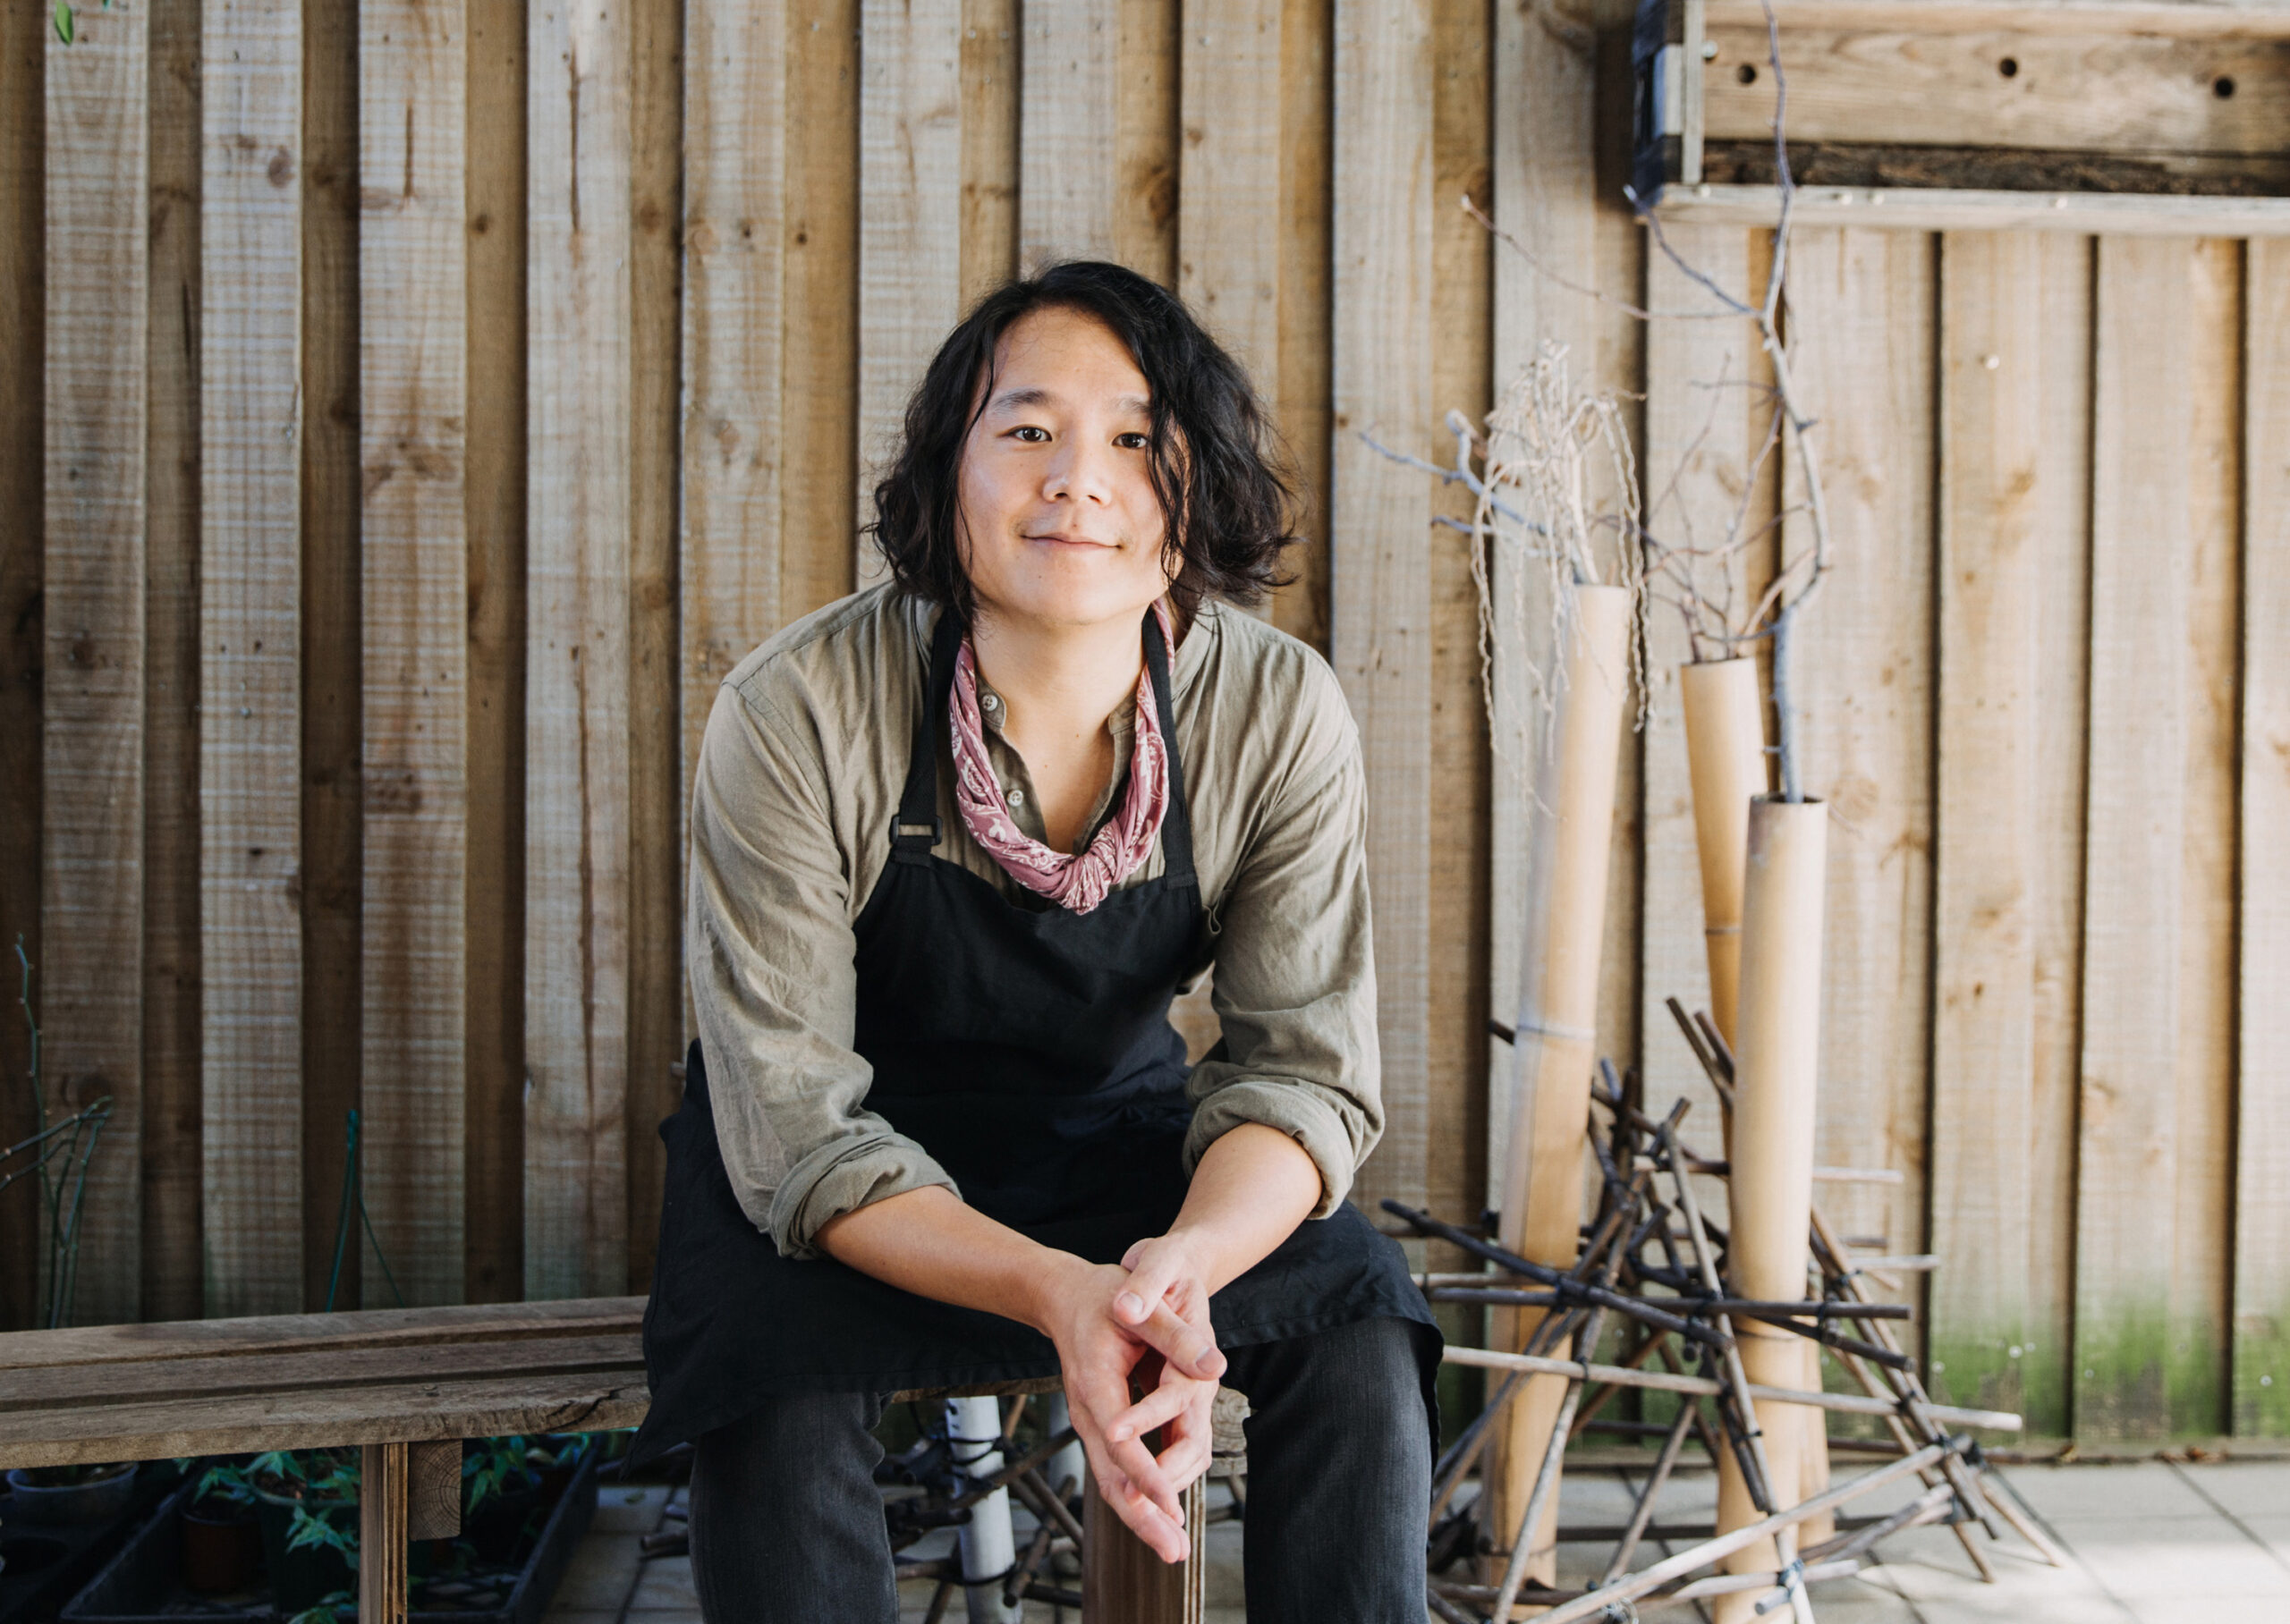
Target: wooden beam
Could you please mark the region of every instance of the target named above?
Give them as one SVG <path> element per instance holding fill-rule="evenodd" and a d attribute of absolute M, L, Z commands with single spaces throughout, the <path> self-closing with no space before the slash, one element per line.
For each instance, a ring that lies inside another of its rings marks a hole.
<path fill-rule="evenodd" d="M 2239 390 L 2236 247 L 2181 240 L 2102 240 L 2099 258 L 2093 426 L 2090 730 L 2076 1273 L 2074 1429 L 2080 1437 L 2142 1439 L 2218 1431 L 2224 1413 L 2225 1247 L 2232 935 L 2229 893 L 2234 766 L 2231 754 L 2237 486 L 2230 430 Z"/>
<path fill-rule="evenodd" d="M 630 791 L 629 744 L 630 114 L 626 13 L 598 0 L 530 11 L 530 543 L 527 669 L 524 1292 L 530 1297 L 577 1296 L 617 1290 L 626 1273 L 623 1106 L 627 1069 Z"/>
<path fill-rule="evenodd" d="M 527 41 L 523 0 L 464 0 L 468 47 L 466 143 L 489 156 L 465 173 L 468 391 L 464 503 L 468 566 L 465 940 L 464 1298 L 476 1303 L 522 1296 L 525 647 L 528 345 L 526 342 Z"/>
<path fill-rule="evenodd" d="M 959 317 L 962 263 L 963 0 L 862 0 L 861 51 L 859 250 L 858 510 L 863 520 L 872 515 L 873 492 L 900 440 L 904 410 L 930 359 Z M 871 537 L 859 537 L 855 579 L 869 587 L 888 576 Z"/>
<path fill-rule="evenodd" d="M 13 949 L 20 939 L 35 964 L 44 958 L 39 929 L 43 874 L 41 672 L 46 660 L 42 622 L 44 546 L 39 544 L 45 501 L 47 427 L 41 389 L 26 385 L 44 376 L 46 281 L 45 209 L 46 70 L 51 16 L 20 7 L 0 11 L 0 376 L 25 383 L 0 393 L 0 511 L 15 515 L 23 543 L 0 548 L 0 756 L 21 765 L 0 777 L 0 966 L 14 968 Z M 35 1183 L 22 1180 L 0 1196 L 0 1326 L 30 1325 L 37 1315 L 39 1226 Z M 0 1143 L 13 1144 L 38 1129 L 34 1103 L 21 1087 L 0 1091 Z M 31 1067 L 31 1033 L 20 1019 L 0 1022 L 0 1073 L 21 1078 Z"/>
<path fill-rule="evenodd" d="M 1801 188 L 1792 212 L 1798 225 L 1853 225 L 1925 232 L 1966 230 L 2064 231 L 2085 235 L 2279 237 L 2290 234 L 2290 198 L 2245 198 L 2061 191 L 2038 192 L 1913 188 L 1819 187 Z M 1665 188 L 1658 209 L 1666 223 L 1770 226 L 1778 220 L 1778 197 L 1773 186 L 1706 183 Z"/>
<path fill-rule="evenodd" d="M 1421 456 L 1438 453 L 1430 357 L 1433 65 L 1429 0 L 1340 0 L 1336 12 L 1331 558 L 1334 582 L 1330 658 L 1360 728 L 1368 782 L 1367 840 L 1375 919 L 1385 1133 L 1355 1186 L 1354 1199 L 1368 1211 L 1387 1196 L 1418 1204 L 1429 1186 L 1428 1065 L 1432 626 L 1426 557 L 1431 499 L 1423 476 L 1380 456 L 1361 436 Z"/>
<path fill-rule="evenodd" d="M 147 18 L 139 7 L 81 17 L 73 45 L 47 50 L 45 689 L 42 712 L 44 824 L 40 937 L 46 961 L 34 967 L 47 1121 L 109 1098 L 113 1113 L 88 1167 L 74 1315 L 82 1322 L 132 1317 L 140 1308 L 140 1207 L 146 372 Z"/>
<path fill-rule="evenodd" d="M 1825 1211 L 1849 1233 L 1887 1236 L 1892 1250 L 1917 1250 L 1921 1238 L 1929 1081 L 1933 710 L 1932 614 L 1937 243 L 1917 235 L 1808 230 L 1794 236 L 1790 300 L 1795 372 L 1810 400 L 1822 402 L 1819 441 L 1838 565 L 1800 627 L 1794 677 L 1806 791 L 1827 801 L 1830 813 L 1822 997 L 1819 1162 L 1900 1170 L 1904 1184 L 1847 1186 L 1825 1197 Z M 1785 451 L 1783 548 L 1791 559 L 1810 551 L 1801 465 Z"/>
<path fill-rule="evenodd" d="M 363 1178 L 380 1248 L 410 1305 L 461 1301 L 463 1275 L 464 941 L 467 554 L 465 537 L 466 293 L 462 181 L 466 46 L 462 5 L 384 0 L 359 11 L 360 434 L 363 644 Z M 378 1271 L 364 1283 L 369 1302 L 386 1289 Z"/>
<path fill-rule="evenodd" d="M 2290 250 L 2270 241 L 2248 246 L 2244 317 L 2245 414 L 2243 427 L 2245 536 L 2242 580 L 2243 686 L 2241 757 L 2238 1085 L 2233 1429 L 2237 1434 L 2279 1436 L 2290 1432 L 2290 1004 L 2280 994 L 2285 967 L 2290 967 L 2290 857 L 2279 833 L 2290 825 L 2290 651 L 2280 631 L 2290 617 Z"/>
<path fill-rule="evenodd" d="M 1930 1344 L 1935 1395 L 2024 1414 L 2036 1435 L 2066 1432 L 2071 1308 L 2057 1290 L 2073 1238 L 2058 1205 L 2072 1176 L 2074 1014 L 2060 991 L 2072 984 L 2081 878 L 2073 859 L 2074 819 L 2060 816 L 2081 795 L 2084 564 L 2088 532 L 2091 244 L 2065 235 L 1951 233 L 1941 244 L 1938 644 L 1930 1245 L 1949 1261 L 1931 1286 Z"/>
<path fill-rule="evenodd" d="M 359 1568 L 359 1616 L 376 1624 L 406 1624 L 409 1601 L 409 1545 L 410 1474 L 409 1446 L 403 1442 L 365 1443 L 361 1451 L 360 1511 L 361 1560 Z"/>
<path fill-rule="evenodd" d="M 208 1312 L 225 1315 L 284 1310 L 303 1298 L 301 667 L 301 18 L 295 0 L 207 0 L 203 55 L 200 778 L 203 1196 Z"/>
<path fill-rule="evenodd" d="M 301 1008 L 301 1049 L 302 1138 L 302 1294 L 305 1306 L 359 1301 L 367 1248 L 347 1251 L 336 1282 L 335 1243 L 348 1162 L 348 1121 L 362 1095 L 361 975 L 363 883 L 361 523 L 363 511 L 360 417 L 360 106 L 357 37 L 331 0 L 303 0 L 303 48 L 301 54 L 301 427 L 300 645 Z"/>
<path fill-rule="evenodd" d="M 200 1166 L 199 863 L 199 443 L 200 382 L 196 317 L 200 303 L 201 77 L 198 68 L 201 17 L 199 0 L 154 0 L 149 11 L 150 207 L 146 488 L 142 1014 L 142 1288 L 138 1318 L 166 1320 L 195 1316 L 203 1311 Z"/>
<path fill-rule="evenodd" d="M 2274 154 L 2290 111 L 2290 30 L 2252 8 L 2241 8 L 2250 31 L 2176 36 L 2153 8 L 2127 26 L 2098 7 L 2078 8 L 2075 31 L 2027 21 L 2035 7 L 1905 9 L 1861 15 L 1869 9 L 1783 6 L 1778 8 L 1790 140 L 2128 153 Z M 1774 100 L 1767 23 L 1760 6 L 1713 4 L 1707 13 L 1706 41 L 1716 49 L 1704 64 L 1705 139 L 1770 142 Z"/>

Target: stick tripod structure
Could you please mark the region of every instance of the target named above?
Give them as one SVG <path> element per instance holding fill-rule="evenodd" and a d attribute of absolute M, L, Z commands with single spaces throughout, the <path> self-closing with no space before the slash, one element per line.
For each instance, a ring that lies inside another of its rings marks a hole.
<path fill-rule="evenodd" d="M 1909 1527 L 1947 1522 L 1988 1577 L 1993 1576 L 1973 1533 L 2000 1540 L 2007 1522 L 2047 1562 L 2061 1563 L 2058 1550 L 2006 1501 L 1983 1493 L 1981 1454 L 1966 1429 L 2019 1431 L 2017 1415 L 1934 1405 L 1892 1327 L 1912 1311 L 1869 1300 L 1860 1275 L 1811 1199 L 1810 1142 L 1785 1180 L 1781 1210 L 1796 1214 L 1797 1275 L 1786 1281 L 1744 1276 L 1743 1223 L 1779 1222 L 1735 1193 L 1726 1231 L 1706 1219 L 1692 1178 L 1730 1164 L 1696 1155 L 1680 1136 L 1690 1105 L 1682 1099 L 1659 1121 L 1646 1113 L 1638 1080 L 1601 1062 L 1583 1129 L 1599 1175 L 1598 1202 L 1571 1263 L 1560 1265 L 1526 1256 L 1480 1229 L 1451 1224 L 1392 1200 L 1382 1205 L 1424 1236 L 1457 1245 L 1485 1267 L 1472 1283 L 1426 1276 L 1431 1299 L 1541 1308 L 1519 1349 L 1449 1348 L 1448 1361 L 1503 1373 L 1488 1405 L 1435 1467 L 1427 1604 L 1445 1620 L 1498 1620 L 1531 1616 L 1562 1624 L 1706 1600 L 1746 1619 L 1787 1611 L 1801 1624 L 1813 1620 L 1810 1582 L 1853 1572 L 1877 1542 Z M 1675 1395 L 1645 1484 L 1600 1577 L 1588 1588 L 1559 1588 L 1547 1576 L 1559 1539 L 1554 1507 L 1565 1447 L 1623 1389 Z M 1697 1437 L 1750 1509 L 1704 1542 L 1635 1571 L 1631 1567 L 1689 1439 Z M 1531 1384 L 1561 1390 L 1522 1505 L 1487 1493 L 1460 1511 L 1448 1507 Z M 1879 1417 L 1893 1434 L 1893 1459 L 1832 1487 L 1801 1483 L 1802 1437 L 1829 1411 Z M 1690 1019 L 1672 1006 L 1729 1115 L 1743 1097 L 1731 1053 L 1713 1022 Z M 1830 1394 L 1805 1383 L 1800 1346 L 1834 1350 L 1864 1391 Z M 1906 1477 L 1923 1485 L 1915 1500 L 1881 1518 L 1837 1518 L 1840 1507 Z M 1497 1584 L 1447 1577 L 1457 1560 L 1482 1547 L 1502 1560 Z M 1636 1340 L 1624 1365 L 1596 1363 L 1601 1332 L 1618 1323 Z M 1819 1295 L 1803 1297 L 1809 1256 Z M 1755 971 L 1744 989 L 1762 998 Z"/>

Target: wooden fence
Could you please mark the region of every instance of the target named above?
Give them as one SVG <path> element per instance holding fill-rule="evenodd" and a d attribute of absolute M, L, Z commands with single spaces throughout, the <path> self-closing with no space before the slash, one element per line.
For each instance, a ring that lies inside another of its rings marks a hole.
<path fill-rule="evenodd" d="M 294 1310 L 326 1294 L 354 1107 L 368 1205 L 398 1288 L 417 1303 L 640 1290 L 648 1281 L 680 1008 L 681 796 L 712 685 L 771 630 L 871 579 L 857 535 L 871 468 L 931 347 L 978 292 L 1050 256 L 1116 257 L 1178 289 L 1234 346 L 1275 405 L 1310 494 L 1309 544 L 1271 617 L 1328 653 L 1362 726 L 1390 1129 L 1361 1188 L 1467 1214 L 1482 1205 L 1505 1053 L 1483 1035 L 1515 985 L 1522 784 L 1482 715 L 1477 599 L 1458 497 L 1370 453 L 1359 435 L 1440 458 L 1445 410 L 1475 415 L 1544 338 L 1641 405 L 1651 523 L 1692 523 L 1739 500 L 1756 358 L 1734 323 L 1638 323 L 1495 250 L 1455 199 L 1482 199 L 1565 280 L 1667 306 L 1688 291 L 1619 206 L 1629 7 L 1425 0 L 120 0 L 0 15 L 1 930 L 32 957 L 49 1088 L 116 1103 L 89 1203 L 81 1321 Z M 2290 1431 L 2290 859 L 2289 253 L 2276 243 L 1821 229 L 1799 233 L 1794 328 L 1824 419 L 1843 556 L 1803 655 L 1809 776 L 1834 809 L 1821 1160 L 1899 1170 L 1904 1183 L 1832 1189 L 1847 1231 L 1946 1256 L 1930 1292 L 1935 1386 L 1962 1400 L 2025 1407 L 2040 1432 L 2135 1437 Z M 1600 1041 L 1664 1097 L 1695 1087 L 1660 1000 L 1701 987 L 1699 896 L 1667 624 L 1655 620 L 1650 722 L 1624 752 Z M 29 1317 L 37 1229 L 19 1188 L 0 1209 L 0 1315 Z M 1681 253 L 1738 283 L 1770 251 L 1755 229 L 1677 227 Z M 0 1139 L 26 1126 L 24 1032 L 5 1022 Z M 1779 515 L 1799 472 L 1777 463 L 1750 499 Z"/>

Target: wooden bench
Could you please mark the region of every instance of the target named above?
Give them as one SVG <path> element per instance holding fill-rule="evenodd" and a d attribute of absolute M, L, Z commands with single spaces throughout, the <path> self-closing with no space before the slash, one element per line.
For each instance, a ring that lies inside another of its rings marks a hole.
<path fill-rule="evenodd" d="M 367 1624 L 404 1624 L 408 1542 L 459 1531 L 462 1439 L 504 1434 L 614 1429 L 639 1425 L 649 1407 L 640 1337 L 644 1298 L 614 1298 L 166 1323 L 0 1334 L 0 1468 L 361 1445 L 360 1617 Z M 1202 1562 L 1166 1568 L 1090 1496 L 1083 1590 L 1087 1624 L 1196 1624 L 1202 1611 Z M 1200 1541 L 1201 1493 L 1190 1496 L 1196 1551 Z"/>

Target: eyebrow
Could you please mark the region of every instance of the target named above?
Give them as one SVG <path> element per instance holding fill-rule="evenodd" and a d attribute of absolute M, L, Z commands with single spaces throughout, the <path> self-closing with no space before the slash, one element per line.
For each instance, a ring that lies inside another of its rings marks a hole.
<path fill-rule="evenodd" d="M 989 403 L 988 410 L 999 412 L 1014 409 L 1050 406 L 1058 403 L 1051 392 L 1038 386 L 1018 386 L 997 393 Z M 1149 416 L 1151 404 L 1147 398 L 1132 394 L 1120 397 L 1114 402 L 1119 410 Z"/>

